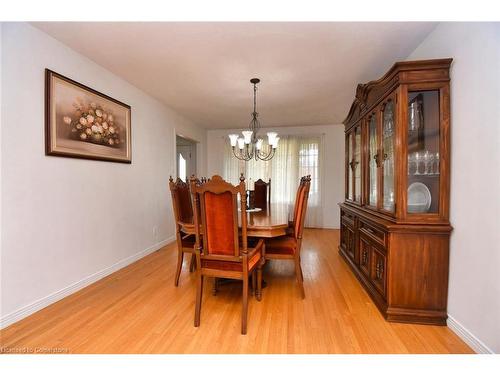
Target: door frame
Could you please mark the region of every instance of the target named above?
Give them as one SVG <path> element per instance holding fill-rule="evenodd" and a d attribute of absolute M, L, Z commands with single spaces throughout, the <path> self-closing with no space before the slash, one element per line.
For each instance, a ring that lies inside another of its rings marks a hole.
<path fill-rule="evenodd" d="M 178 129 L 174 129 L 174 134 L 173 141 L 174 145 L 173 150 L 173 165 L 171 171 L 172 171 L 171 175 L 177 177 L 177 137 L 180 137 L 194 143 L 195 148 L 196 152 L 195 167 L 195 173 L 197 177 L 200 170 L 200 148 L 201 142 L 192 137 L 187 136 L 182 132 L 176 130 Z"/>

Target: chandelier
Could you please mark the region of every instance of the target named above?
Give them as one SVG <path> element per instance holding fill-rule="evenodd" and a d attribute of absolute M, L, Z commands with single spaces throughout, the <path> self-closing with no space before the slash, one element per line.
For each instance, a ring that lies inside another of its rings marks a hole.
<path fill-rule="evenodd" d="M 256 100 L 257 84 L 261 81 L 257 78 L 253 78 L 249 81 L 253 84 L 254 96 L 252 118 L 249 125 L 250 130 L 242 131 L 243 138 L 236 134 L 230 134 L 229 137 L 233 153 L 234 156 L 238 159 L 248 161 L 252 159 L 266 161 L 271 160 L 274 155 L 280 138 L 278 137 L 276 132 L 267 132 L 268 142 L 268 150 L 263 150 L 263 139 L 258 137 L 257 133 L 261 126 L 261 125 L 258 119 L 258 114 L 256 111 Z"/>

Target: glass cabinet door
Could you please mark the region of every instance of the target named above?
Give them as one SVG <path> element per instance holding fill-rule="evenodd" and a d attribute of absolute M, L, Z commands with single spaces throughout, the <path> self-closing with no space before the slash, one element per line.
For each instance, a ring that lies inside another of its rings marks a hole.
<path fill-rule="evenodd" d="M 387 211 L 394 212 L 395 207 L 394 172 L 394 156 L 395 120 L 395 107 L 394 102 L 391 98 L 382 108 L 382 127 L 381 131 L 382 137 L 382 186 L 382 208 Z"/>
<path fill-rule="evenodd" d="M 354 164 L 353 166 L 354 172 L 354 200 L 359 203 L 361 202 L 361 126 L 356 126 L 354 133 L 354 156 L 353 160 Z"/>
<path fill-rule="evenodd" d="M 346 198 L 349 200 L 353 200 L 353 191 L 354 193 L 353 185 L 354 187 L 353 180 L 353 171 L 352 167 L 353 159 L 353 132 L 349 132 L 347 135 L 346 141 L 347 153 L 348 157 L 346 161 L 347 179 L 347 184 L 346 189 L 347 187 Z"/>
<path fill-rule="evenodd" d="M 374 207 L 378 207 L 378 160 L 377 162 L 378 154 L 377 120 L 375 113 L 368 120 L 368 205 Z"/>
<path fill-rule="evenodd" d="M 407 147 L 408 153 L 407 176 L 407 214 L 439 213 L 440 171 L 440 123 L 439 90 L 428 90 L 426 91 L 408 91 Z"/>

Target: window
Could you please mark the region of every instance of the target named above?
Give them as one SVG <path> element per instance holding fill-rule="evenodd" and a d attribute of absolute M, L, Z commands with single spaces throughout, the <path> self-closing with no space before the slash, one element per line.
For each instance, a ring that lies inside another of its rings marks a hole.
<path fill-rule="evenodd" d="M 320 195 L 321 175 L 320 169 L 322 136 L 308 137 L 282 136 L 275 155 L 271 161 L 267 162 L 253 160 L 246 162 L 237 160 L 233 155 L 230 145 L 226 141 L 223 178 L 234 184 L 238 183 L 240 174 L 243 173 L 247 182 L 250 178 L 254 181 L 260 178 L 267 182 L 270 177 L 272 182 L 271 197 L 271 202 L 289 204 L 289 211 L 293 212 L 293 207 L 300 178 L 305 175 L 311 175 L 311 184 L 308 202 L 308 210 L 306 222 L 306 226 L 313 227 L 322 227 L 322 212 Z M 267 149 L 266 143 L 262 149 Z"/>

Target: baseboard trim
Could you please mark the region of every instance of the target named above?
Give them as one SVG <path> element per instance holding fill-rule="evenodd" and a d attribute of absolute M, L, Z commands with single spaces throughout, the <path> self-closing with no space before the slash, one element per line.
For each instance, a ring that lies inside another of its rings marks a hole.
<path fill-rule="evenodd" d="M 447 326 L 456 334 L 478 354 L 494 354 L 494 352 L 473 334 L 467 329 L 459 322 L 448 314 Z"/>
<path fill-rule="evenodd" d="M 62 289 L 36 301 L 0 318 L 0 329 L 5 328 L 14 323 L 21 320 L 46 307 L 68 296 L 105 277 L 156 251 L 174 241 L 176 236 L 172 236 L 153 245 L 146 249 L 141 251 L 95 273 Z"/>

